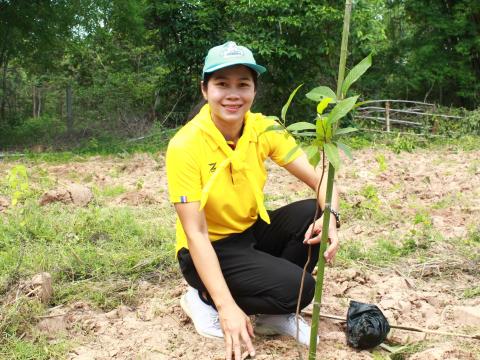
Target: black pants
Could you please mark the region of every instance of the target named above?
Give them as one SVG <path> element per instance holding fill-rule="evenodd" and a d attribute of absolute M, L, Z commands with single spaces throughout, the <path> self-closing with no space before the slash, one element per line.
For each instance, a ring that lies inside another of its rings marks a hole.
<path fill-rule="evenodd" d="M 230 235 L 226 238 L 211 242 L 219 260 L 222 272 L 231 293 L 237 303 L 246 314 L 283 314 L 295 312 L 301 280 L 303 267 L 307 259 L 308 245 L 303 245 L 304 235 L 313 218 L 317 206 L 315 200 L 302 200 L 269 212 L 271 224 L 267 224 L 259 218 L 254 225 L 242 233 Z M 178 259 L 182 273 L 189 285 L 197 289 L 208 293 L 195 268 L 188 249 L 182 248 L 178 254 Z M 314 279 L 310 274 L 318 261 L 319 246 L 315 244 L 312 248 L 312 256 L 305 279 L 301 307 L 307 306 L 313 299 L 315 283 Z M 207 295 L 209 301 L 213 304 L 211 298 Z"/>

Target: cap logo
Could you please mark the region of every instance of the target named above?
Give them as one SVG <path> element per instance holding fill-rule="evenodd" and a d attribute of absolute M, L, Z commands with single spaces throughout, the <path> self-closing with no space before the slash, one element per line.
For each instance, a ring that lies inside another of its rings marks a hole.
<path fill-rule="evenodd" d="M 229 42 L 227 45 L 226 49 L 223 53 L 223 57 L 226 58 L 237 57 L 242 56 L 244 55 L 244 51 L 239 47 L 237 45 L 235 42 Z"/>

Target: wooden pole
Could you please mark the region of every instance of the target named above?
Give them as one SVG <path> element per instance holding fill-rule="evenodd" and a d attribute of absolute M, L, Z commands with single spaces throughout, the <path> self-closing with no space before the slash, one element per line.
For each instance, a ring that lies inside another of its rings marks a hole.
<path fill-rule="evenodd" d="M 389 132 L 390 132 L 390 103 L 388 100 L 385 104 L 385 113 L 386 131 Z"/>

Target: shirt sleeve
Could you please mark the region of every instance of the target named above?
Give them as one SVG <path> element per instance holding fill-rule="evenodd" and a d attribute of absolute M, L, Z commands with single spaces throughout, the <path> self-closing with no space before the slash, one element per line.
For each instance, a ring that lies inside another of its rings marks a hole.
<path fill-rule="evenodd" d="M 170 202 L 175 203 L 182 203 L 200 201 L 202 187 L 200 166 L 194 155 L 194 151 L 186 145 L 176 143 L 173 139 L 168 146 L 166 156 L 166 164 L 169 198 Z"/>
<path fill-rule="evenodd" d="M 270 147 L 269 152 L 269 156 L 274 162 L 283 167 L 293 161 L 304 153 L 300 146 L 298 146 L 294 138 L 286 133 L 285 131 L 269 131 L 264 134 L 266 137 Z M 265 121 L 265 128 L 266 128 L 272 125 L 280 125 L 275 120 L 266 118 Z"/>

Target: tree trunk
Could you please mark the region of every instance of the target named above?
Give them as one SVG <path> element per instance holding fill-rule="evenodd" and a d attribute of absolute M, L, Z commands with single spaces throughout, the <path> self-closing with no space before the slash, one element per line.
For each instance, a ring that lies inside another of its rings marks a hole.
<path fill-rule="evenodd" d="M 69 83 L 66 88 L 66 97 L 67 117 L 67 132 L 70 136 L 73 132 L 73 108 L 72 110 L 73 104 L 73 96 L 71 84 Z"/>
<path fill-rule="evenodd" d="M 36 87 L 34 84 L 32 87 L 32 117 L 35 118 L 36 116 Z"/>
<path fill-rule="evenodd" d="M 41 87 L 37 87 L 37 118 L 41 116 L 42 106 L 42 89 Z"/>
<path fill-rule="evenodd" d="M 6 115 L 6 110 L 5 112 L 6 105 L 7 85 L 7 76 L 8 64 L 9 60 L 7 54 L 4 55 L 3 64 L 2 93 L 2 97 L 0 107 L 0 118 L 5 121 Z"/>
<path fill-rule="evenodd" d="M 9 36 L 10 31 L 10 27 L 7 26 L 2 43 L 2 49 L 0 55 L 0 64 L 3 65 L 2 89 L 2 97 L 0 107 L 0 119 L 5 121 L 6 116 L 5 112 L 6 102 L 6 77 L 8 68 L 9 58 L 8 45 L 7 40 Z"/>

